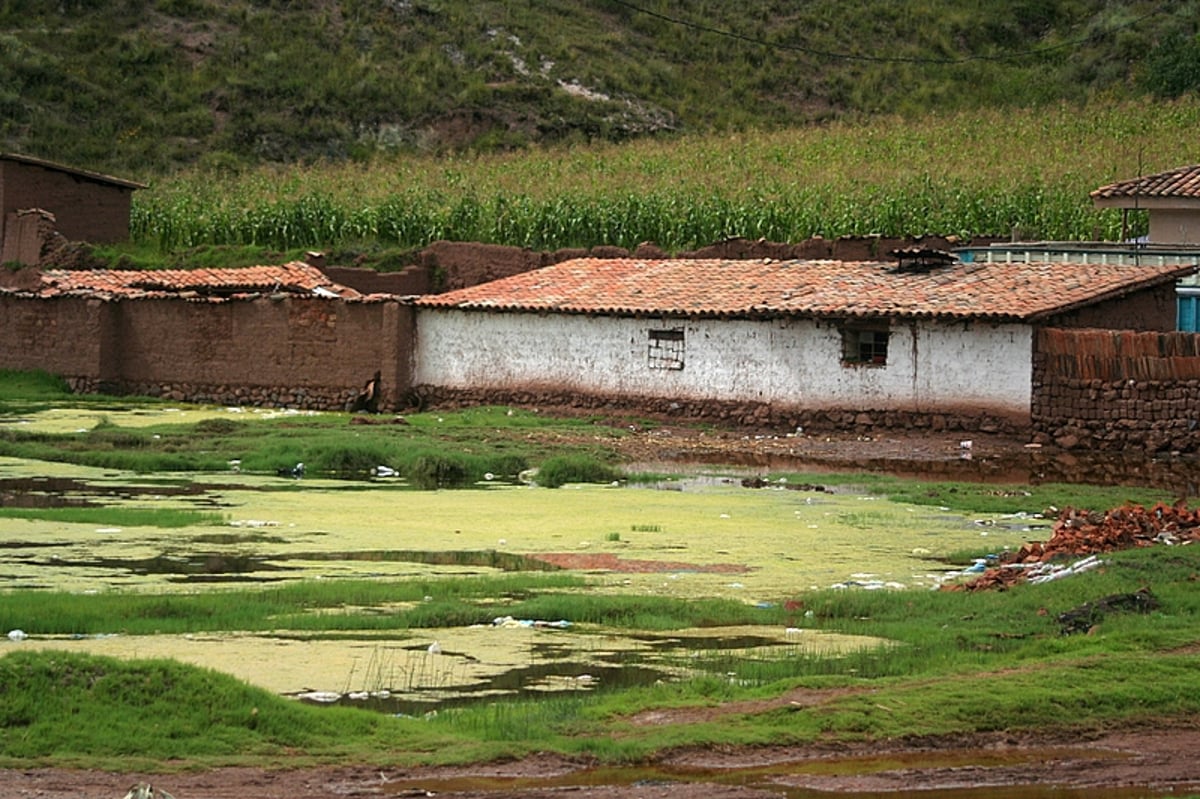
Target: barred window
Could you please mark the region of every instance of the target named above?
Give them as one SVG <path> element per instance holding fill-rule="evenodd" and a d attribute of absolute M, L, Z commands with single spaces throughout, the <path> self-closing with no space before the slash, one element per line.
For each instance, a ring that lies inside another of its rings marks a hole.
<path fill-rule="evenodd" d="M 886 329 L 853 327 L 842 329 L 842 364 L 847 365 L 870 365 L 881 366 L 887 364 L 889 333 Z"/>
<path fill-rule="evenodd" d="M 648 366 L 652 369 L 682 370 L 684 366 L 685 341 L 683 329 L 660 329 L 648 331 Z"/>

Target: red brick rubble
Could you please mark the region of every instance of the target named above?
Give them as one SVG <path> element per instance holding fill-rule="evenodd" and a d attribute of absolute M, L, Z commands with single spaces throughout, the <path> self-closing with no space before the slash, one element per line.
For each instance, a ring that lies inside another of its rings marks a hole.
<path fill-rule="evenodd" d="M 1067 508 L 1059 512 L 1051 538 L 1045 542 L 1029 542 L 1018 551 L 1001 555 L 999 565 L 984 571 L 978 578 L 966 583 L 946 586 L 948 590 L 1002 590 L 1028 580 L 1031 573 L 1038 573 L 1037 565 L 1068 559 L 1157 544 L 1182 544 L 1200 540 L 1200 509 L 1188 509 L 1182 503 L 1171 506 L 1160 503 L 1148 508 L 1133 503 L 1103 513 Z"/>

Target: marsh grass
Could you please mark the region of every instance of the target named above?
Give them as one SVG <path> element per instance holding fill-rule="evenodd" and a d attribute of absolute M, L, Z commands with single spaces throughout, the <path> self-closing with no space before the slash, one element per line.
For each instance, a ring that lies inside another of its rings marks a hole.
<path fill-rule="evenodd" d="M 471 598 L 525 591 L 528 598 L 505 609 L 535 615 L 574 613 L 610 625 L 670 622 L 691 626 L 730 621 L 743 612 L 766 624 L 800 623 L 811 628 L 878 636 L 892 642 L 885 648 L 821 658 L 789 650 L 742 659 L 715 655 L 692 659 L 705 670 L 694 679 L 637 688 L 560 694 L 453 709 L 417 723 L 333 708 L 305 709 L 206 670 L 159 662 L 120 662 L 74 654 L 17 652 L 0 659 L 0 722 L 14 734 L 0 737 L 0 761 L 96 763 L 117 756 L 216 762 L 263 756 L 287 746 L 298 758 L 354 755 L 365 762 L 396 762 L 397 757 L 444 763 L 546 750 L 590 754 L 608 762 L 630 762 L 665 748 L 726 743 L 770 744 L 851 738 L 1030 730 L 1093 731 L 1118 723 L 1183 724 L 1200 712 L 1200 676 L 1191 660 L 1200 602 L 1192 586 L 1200 555 L 1191 548 L 1156 548 L 1107 555 L 1105 568 L 1061 581 L 991 593 L 827 591 L 805 596 L 789 607 L 733 609 L 736 603 L 700 603 L 601 597 L 577 591 L 581 584 L 556 575 L 389 583 L 362 581 L 307 584 L 211 597 L 107 595 L 85 597 L 27 592 L 0 597 L 0 625 L 11 623 L 13 611 L 53 629 L 85 628 L 115 616 L 148 629 L 229 629 L 318 617 L 332 633 L 352 609 L 397 599 L 463 609 Z M 624 718 L 647 708 L 687 707 L 744 698 L 769 698 L 797 686 L 845 689 L 811 709 L 782 703 L 777 710 L 722 718 L 719 723 L 630 727 Z M 1149 586 L 1162 604 L 1150 615 L 1110 614 L 1088 635 L 1063 635 L 1056 624 L 1057 614 L 1107 595 Z M 395 678 L 382 658 L 367 665 L 378 680 Z M 312 610 L 337 606 L 347 613 L 314 616 Z M 231 606 L 257 603 L 259 608 L 233 616 Z M 146 730 L 174 729 L 173 736 L 150 735 Z"/>
<path fill-rule="evenodd" d="M 623 629 L 663 630 L 688 627 L 740 625 L 765 621 L 760 611 L 743 603 L 727 600 L 692 600 L 593 595 L 576 592 L 587 584 L 576 575 L 541 573 L 437 580 L 381 582 L 351 580 L 298 582 L 287 586 L 251 591 L 217 591 L 192 594 L 134 594 L 106 593 L 91 595 L 36 591 L 0 594 L 0 627 L 24 629 L 28 634 L 108 634 L 117 624 L 121 632 L 131 635 L 181 633 L 230 630 L 255 631 L 284 629 L 310 631 L 391 630 L 452 627 L 491 622 L 497 615 L 601 625 Z"/>
<path fill-rule="evenodd" d="M 41 520 L 64 523 L 93 524 L 108 527 L 139 527 L 182 528 L 196 526 L 223 525 L 229 520 L 226 514 L 185 509 L 120 507 L 109 507 L 97 506 L 91 507 L 27 508 L 17 507 L 0 507 L 0 518 L 13 518 Z"/>
<path fill-rule="evenodd" d="M 870 473 L 815 474 L 782 472 L 767 475 L 773 482 L 783 477 L 792 483 L 819 483 L 829 486 L 855 487 L 866 493 L 887 498 L 894 502 L 936 507 L 983 516 L 991 514 L 1040 514 L 1045 511 L 1070 507 L 1078 509 L 1106 509 L 1128 503 L 1151 506 L 1159 502 L 1171 503 L 1176 498 L 1167 491 L 1135 486 L 1107 486 L 1059 483 L 1017 484 L 947 481 L 934 482 L 905 479 L 884 474 Z"/>
<path fill-rule="evenodd" d="M 464 487 L 483 481 L 486 475 L 510 483 L 533 462 L 549 457 L 552 446 L 530 434 L 587 431 L 591 435 L 578 448 L 582 456 L 613 459 L 614 454 L 595 441 L 622 436 L 621 428 L 609 428 L 591 419 L 565 419 L 502 408 L 480 408 L 454 412 L 409 415 L 405 425 L 348 426 L 349 415 L 338 413 L 268 419 L 210 418 L 192 423 L 129 424 L 116 412 L 105 414 L 86 431 L 55 433 L 12 427 L 0 429 L 0 455 L 146 473 L 182 471 L 227 472 L 235 459 L 244 473 L 273 474 L 304 462 L 308 475 L 356 479 L 370 478 L 377 467 L 384 466 L 397 470 L 414 485 L 424 488 Z M 72 396 L 61 404 L 76 404 Z M 561 452 L 567 445 L 552 447 Z"/>
<path fill-rule="evenodd" d="M 620 473 L 616 468 L 589 455 L 572 454 L 552 457 L 543 462 L 536 475 L 537 484 L 547 488 L 557 488 L 570 483 L 609 483 L 620 478 Z"/>

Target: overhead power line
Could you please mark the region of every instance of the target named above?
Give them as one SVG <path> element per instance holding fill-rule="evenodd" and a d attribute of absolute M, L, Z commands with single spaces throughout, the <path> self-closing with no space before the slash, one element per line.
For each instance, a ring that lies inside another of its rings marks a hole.
<path fill-rule="evenodd" d="M 978 61 L 1005 61 L 1037 56 L 1082 45 L 1095 40 L 1106 34 L 1134 27 L 1160 12 L 1157 8 L 1123 24 L 1116 25 L 1103 31 L 1053 45 L 1021 51 L 989 55 L 975 54 L 952 58 L 881 56 L 830 51 L 793 44 L 768 41 L 734 31 L 717 28 L 656 12 L 624 0 L 608 0 L 610 2 L 635 12 L 673 24 L 767 48 L 798 52 L 829 59 L 883 63 L 900 63 L 950 65 Z"/>

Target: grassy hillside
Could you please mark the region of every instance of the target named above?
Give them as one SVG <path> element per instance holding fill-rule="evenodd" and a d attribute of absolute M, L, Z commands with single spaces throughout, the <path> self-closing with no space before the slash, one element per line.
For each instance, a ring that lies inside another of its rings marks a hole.
<path fill-rule="evenodd" d="M 1191 0 L 1170 3 L 1043 0 L 980 4 L 953 0 L 839 2 L 625 0 L 319 0 L 67 0 L 52 4 L 29 0 L 6 0 L 0 4 L 0 148 L 140 178 L 166 174 L 178 166 L 358 159 L 382 152 L 496 151 L 549 142 L 616 141 L 652 134 L 720 132 L 789 126 L 883 112 L 914 118 L 927 112 L 1184 95 L 1200 85 L 1196 28 L 1200 4 Z"/>

